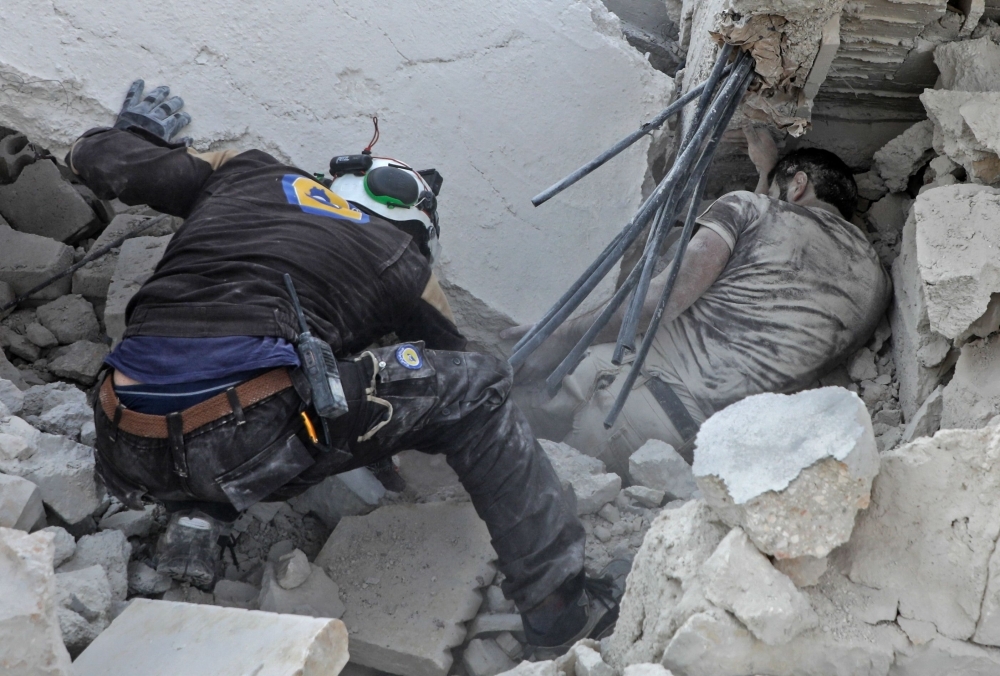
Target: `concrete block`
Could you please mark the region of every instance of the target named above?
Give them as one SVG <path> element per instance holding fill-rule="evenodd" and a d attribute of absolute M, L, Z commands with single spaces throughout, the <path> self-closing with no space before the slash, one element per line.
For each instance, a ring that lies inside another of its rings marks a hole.
<path fill-rule="evenodd" d="M 606 472 L 604 462 L 588 456 L 565 444 L 543 440 L 539 441 L 557 474 L 564 489 L 572 488 L 576 501 L 578 515 L 594 514 L 606 504 L 614 500 L 621 488 L 621 478 L 616 474 Z"/>
<path fill-rule="evenodd" d="M 697 488 L 691 468 L 672 446 L 662 441 L 653 439 L 648 441 L 629 457 L 629 472 L 631 480 L 634 484 L 663 491 L 674 499 L 688 500 L 692 497 Z"/>
<path fill-rule="evenodd" d="M 172 586 L 173 581 L 169 576 L 158 573 L 155 569 L 140 561 L 130 561 L 127 568 L 128 591 L 134 594 L 147 595 L 161 594 L 169 590 Z"/>
<path fill-rule="evenodd" d="M 8 128 L 0 128 L 0 183 L 5 184 L 13 183 L 17 179 L 24 168 L 36 160 L 34 149 L 26 136 Z"/>
<path fill-rule="evenodd" d="M 941 89 L 974 92 L 1000 91 L 1000 47 L 987 36 L 978 39 L 945 43 L 937 46 L 934 52 L 934 60 L 940 72 Z"/>
<path fill-rule="evenodd" d="M 1000 672 L 1000 651 L 966 642 L 956 641 L 937 635 L 930 639 L 917 643 L 911 648 L 898 651 L 896 660 L 893 666 L 892 676 L 938 676 L 944 674 L 950 674 L 976 676 L 989 676 Z"/>
<path fill-rule="evenodd" d="M 582 645 L 578 645 L 573 648 L 576 657 L 575 666 L 575 670 L 576 676 L 616 676 L 615 670 L 604 662 L 599 652 L 588 646 Z"/>
<path fill-rule="evenodd" d="M 289 590 L 300 586 L 308 579 L 312 571 L 310 562 L 303 551 L 296 549 L 291 552 L 280 557 L 278 562 L 275 566 L 275 574 L 277 582 L 282 589 Z"/>
<path fill-rule="evenodd" d="M 512 660 L 520 660 L 524 651 L 522 644 L 509 632 L 504 632 L 494 638 L 497 644 Z"/>
<path fill-rule="evenodd" d="M 888 190 L 884 181 L 879 174 L 876 168 L 874 168 L 869 171 L 854 176 L 858 189 L 859 197 L 874 202 L 878 201 L 887 194 Z"/>
<path fill-rule="evenodd" d="M 61 381 L 54 382 L 30 387 L 24 392 L 22 417 L 40 416 L 44 411 L 69 401 L 78 401 L 79 397 L 74 391 L 81 392 L 78 387 L 70 383 Z"/>
<path fill-rule="evenodd" d="M 30 341 L 23 335 L 17 333 L 8 327 L 0 326 L 0 347 L 5 349 L 14 356 L 29 362 L 35 362 L 40 356 L 40 349 Z"/>
<path fill-rule="evenodd" d="M 982 427 L 1000 413 L 1000 384 L 996 381 L 1000 372 L 1000 366 L 997 362 L 1000 355 L 1000 340 L 994 337 L 963 344 L 951 381 L 942 389 L 941 398 L 940 429 L 954 428 L 973 429 Z"/>
<path fill-rule="evenodd" d="M 75 676 L 209 676 L 241 676 L 255 673 L 262 676 L 337 676 L 348 660 L 348 639 L 345 627 L 339 620 L 276 614 L 213 606 L 135 599 L 95 641 L 78 657 L 73 666 Z M 121 646 L 142 646 L 141 650 L 123 650 Z"/>
<path fill-rule="evenodd" d="M 73 264 L 73 249 L 52 239 L 14 230 L 0 219 L 0 249 L 4 254 L 0 259 L 0 281 L 8 283 L 17 296 L 22 295 L 38 284 Z M 66 278 L 51 285 L 33 296 L 34 299 L 53 299 L 70 292 L 70 279 Z"/>
<path fill-rule="evenodd" d="M 62 527 L 54 526 L 49 526 L 42 529 L 45 532 L 51 533 L 53 537 L 54 551 L 53 566 L 57 567 L 73 556 L 76 548 L 76 541 L 74 537 Z"/>
<path fill-rule="evenodd" d="M 149 534 L 155 522 L 156 506 L 148 505 L 141 510 L 123 510 L 102 518 L 98 524 L 99 530 L 116 530 L 122 532 L 127 538 L 136 537 L 144 537 Z"/>
<path fill-rule="evenodd" d="M 749 397 L 718 412 L 702 425 L 696 441 L 694 472 L 706 500 L 727 524 L 742 527 L 758 549 L 777 558 L 823 557 L 850 538 L 857 511 L 868 507 L 872 481 L 879 470 L 879 459 L 869 413 L 857 395 L 840 387 L 826 387 L 789 395 L 767 393 Z"/>
<path fill-rule="evenodd" d="M 32 322 L 26 326 L 25 333 L 25 337 L 35 345 L 40 348 L 44 349 L 56 346 L 58 344 L 58 340 L 52 332 L 37 322 Z"/>
<path fill-rule="evenodd" d="M 108 347 L 102 343 L 97 343 L 86 341 L 78 341 L 67 347 L 65 351 L 48 364 L 49 371 L 58 377 L 73 380 L 86 385 L 93 384 L 109 351 Z"/>
<path fill-rule="evenodd" d="M 488 613 L 511 613 L 515 611 L 515 606 L 513 600 L 506 599 L 500 586 L 490 586 L 486 591 L 486 600 Z"/>
<path fill-rule="evenodd" d="M 94 447 L 96 446 L 96 424 L 91 420 L 84 423 L 80 430 L 80 443 L 87 446 Z"/>
<path fill-rule="evenodd" d="M 76 524 L 92 514 L 100 505 L 103 491 L 98 489 L 95 479 L 94 450 L 65 437 L 41 433 L 37 438 L 37 450 L 28 457 L 11 464 L 6 471 L 22 477 L 36 484 L 40 489 L 43 502 L 57 513 L 67 524 Z M 30 440 L 26 448 L 30 449 Z"/>
<path fill-rule="evenodd" d="M 22 477 L 0 474 L 0 527 L 29 531 L 44 518 L 44 510 L 40 491 L 36 485 Z"/>
<path fill-rule="evenodd" d="M 912 201 L 907 194 L 894 193 L 887 195 L 871 205 L 867 215 L 868 221 L 879 235 L 882 241 L 890 245 L 896 244 L 900 239 Z"/>
<path fill-rule="evenodd" d="M 682 612 L 679 619 L 671 610 L 677 608 L 686 592 L 698 587 L 697 574 L 702 565 L 713 553 L 728 531 L 703 500 L 693 500 L 674 510 L 664 510 L 653 522 L 635 558 L 621 604 L 620 617 L 603 653 L 609 663 L 619 668 L 629 664 L 655 661 L 662 652 L 665 638 L 673 633 L 675 622 L 687 619 Z"/>
<path fill-rule="evenodd" d="M 0 377 L 0 401 L 12 415 L 19 415 L 23 409 L 24 397 L 22 390 L 9 380 Z"/>
<path fill-rule="evenodd" d="M 266 563 L 259 598 L 259 608 L 264 611 L 320 617 L 340 618 L 344 614 L 345 606 L 340 597 L 340 589 L 319 566 L 310 564 L 310 573 L 304 582 L 296 587 L 289 589 L 283 588 L 278 582 L 273 563 Z"/>
<path fill-rule="evenodd" d="M 880 175 L 890 192 L 905 192 L 910 177 L 933 156 L 933 138 L 934 126 L 932 122 L 925 120 L 915 124 L 887 144 L 874 155 L 874 162 Z"/>
<path fill-rule="evenodd" d="M 940 429 L 943 410 L 943 387 L 938 386 L 927 398 L 905 426 L 901 439 L 901 443 L 907 443 L 919 437 L 932 436 Z"/>
<path fill-rule="evenodd" d="M 116 342 L 122 339 L 125 329 L 125 315 L 127 304 L 147 279 L 152 275 L 166 248 L 171 236 L 156 237 L 142 236 L 125 241 L 122 245 L 115 270 L 110 283 L 107 296 L 104 319 L 108 335 Z"/>
<path fill-rule="evenodd" d="M 896 595 L 900 616 L 934 623 L 941 635 L 964 641 L 975 635 L 987 587 L 991 559 L 1000 530 L 1000 505 L 983 497 L 1000 490 L 1000 469 L 992 459 L 994 446 L 1000 442 L 1000 430 L 990 427 L 979 430 L 942 430 L 932 438 L 920 438 L 909 444 L 882 454 L 882 470 L 874 482 L 871 508 L 860 516 L 850 543 L 844 549 L 847 573 L 853 582 Z"/>
<path fill-rule="evenodd" d="M 365 516 L 343 518 L 315 560 L 339 586 L 346 608 L 343 618 L 351 633 L 351 654 L 353 662 L 392 673 L 410 676 L 446 676 L 452 663 L 451 648 L 461 644 L 465 636 L 464 623 L 475 617 L 482 600 L 479 589 L 490 584 L 495 574 L 495 557 L 485 525 L 478 518 L 471 504 L 434 503 L 385 506 Z"/>
<path fill-rule="evenodd" d="M 666 494 L 664 491 L 643 486 L 632 486 L 624 489 L 625 495 L 639 503 L 641 505 L 648 508 L 659 508 L 664 502 Z"/>
<path fill-rule="evenodd" d="M 40 430 L 53 434 L 57 434 L 73 438 L 77 438 L 83 425 L 94 420 L 93 409 L 88 405 L 85 393 L 80 390 L 74 388 L 70 390 L 56 390 L 57 394 L 54 398 L 53 405 L 46 405 L 38 417 L 37 425 Z"/>
<path fill-rule="evenodd" d="M 100 337 L 100 327 L 92 304 L 80 295 L 72 294 L 64 296 L 39 307 L 36 312 L 38 322 L 52 333 L 61 345 L 69 345 L 78 341 L 97 341 Z"/>
<path fill-rule="evenodd" d="M 774 646 L 786 644 L 803 631 L 816 627 L 820 621 L 806 598 L 795 586 L 791 580 L 776 570 L 754 546 L 742 529 L 734 528 L 719 545 L 717 549 L 702 566 L 701 573 L 705 596 L 714 604 L 731 612 L 750 630 L 757 639 Z"/>
<path fill-rule="evenodd" d="M 858 382 L 875 379 L 878 375 L 873 352 L 865 346 L 849 358 L 847 364 L 848 374 L 852 380 Z"/>
<path fill-rule="evenodd" d="M 63 179 L 55 163 L 48 161 L 38 161 L 24 168 L 15 182 L 9 185 L 0 185 L 0 214 L 18 231 L 50 238 L 62 242 L 70 241 L 85 235 L 97 219 L 95 213 L 75 189 Z"/>
<path fill-rule="evenodd" d="M 515 612 L 497 614 L 483 614 L 479 615 L 469 623 L 467 633 L 468 637 L 495 636 L 505 632 L 523 634 L 524 630 L 520 614 Z"/>
<path fill-rule="evenodd" d="M 468 676 L 495 676 L 502 672 L 508 671 L 516 665 L 493 639 L 473 639 L 467 646 L 463 653 L 462 660 Z"/>
<path fill-rule="evenodd" d="M 125 601 L 128 587 L 128 563 L 131 552 L 131 545 L 120 531 L 111 530 L 84 536 L 79 539 L 73 556 L 59 567 L 58 573 L 74 571 L 96 565 L 100 566 L 106 571 L 113 600 Z"/>
<path fill-rule="evenodd" d="M 219 606 L 247 609 L 256 609 L 260 590 L 252 585 L 244 582 L 223 579 L 218 581 L 213 589 L 214 603 Z"/>
<path fill-rule="evenodd" d="M 72 293 L 80 294 L 92 300 L 106 300 L 109 288 L 117 264 L 119 251 L 113 250 L 100 258 L 87 264 L 75 272 L 72 279 Z M 139 227 L 144 221 L 149 220 L 150 216 L 133 214 L 120 214 L 115 216 L 92 245 L 91 251 L 102 248 L 115 240 Z M 174 231 L 175 222 L 170 218 L 144 231 L 143 236 L 150 237 L 171 235 Z"/>
<path fill-rule="evenodd" d="M 9 361 L 2 350 L 0 350 L 0 379 L 11 381 L 16 387 L 22 391 L 29 388 L 19 370 Z"/>
<path fill-rule="evenodd" d="M 810 587 L 818 584 L 828 568 L 828 559 L 808 556 L 788 559 L 775 559 L 773 563 L 774 567 L 789 578 L 798 588 Z"/>
<path fill-rule="evenodd" d="M 342 517 L 367 514 L 376 508 L 386 492 L 382 485 L 367 468 L 358 468 L 349 472 L 331 476 L 298 496 L 289 500 L 289 504 L 299 513 L 314 513 L 330 528 L 335 527 Z"/>
<path fill-rule="evenodd" d="M 55 577 L 52 566 L 53 550 L 52 535 L 42 532 L 29 535 L 22 531 L 0 527 L 0 596 L 3 600 L 3 611 L 0 615 L 0 672 L 14 676 L 70 676 L 73 672 L 69 655 L 62 641 L 57 611 L 58 606 Z"/>
<path fill-rule="evenodd" d="M 110 614 L 112 597 L 106 573 L 100 565 L 93 565 L 79 570 L 56 573 L 56 582 L 59 606 L 58 615 L 64 643 L 71 652 L 77 653 L 91 643 L 110 623 Z"/>

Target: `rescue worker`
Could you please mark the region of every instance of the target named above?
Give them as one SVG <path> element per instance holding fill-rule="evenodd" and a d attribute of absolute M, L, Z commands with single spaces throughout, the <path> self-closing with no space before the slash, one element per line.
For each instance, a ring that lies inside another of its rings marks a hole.
<path fill-rule="evenodd" d="M 536 432 L 545 438 L 558 439 L 603 461 L 626 477 L 629 456 L 650 438 L 670 443 L 691 463 L 694 436 L 702 422 L 717 411 L 745 397 L 762 392 L 794 392 L 810 386 L 863 345 L 883 317 L 891 296 L 891 281 L 863 232 L 851 222 L 857 204 L 857 187 L 850 169 L 834 154 L 820 149 L 793 150 L 780 160 L 773 139 L 765 131 L 747 127 L 749 154 L 760 174 L 756 192 L 736 191 L 717 199 L 699 218 L 671 297 L 641 375 L 611 430 L 602 425 L 618 394 L 630 363 L 615 367 L 611 359 L 624 310 L 617 313 L 578 368 L 564 379 L 560 392 L 550 400 L 541 382 L 573 347 L 602 308 L 566 322 L 518 371 L 515 393 Z M 669 266 L 661 262 L 646 299 L 640 326 L 647 325 L 663 289 Z M 526 325 L 503 332 L 504 338 L 523 336 Z"/>
<path fill-rule="evenodd" d="M 150 277 L 127 306 L 125 339 L 111 352 L 95 401 L 97 469 L 109 491 L 130 508 L 141 508 L 144 500 L 160 501 L 172 515 L 157 548 L 158 570 L 206 588 L 215 579 L 221 529 L 255 502 L 289 499 L 329 476 L 377 462 L 405 449 L 445 454 L 489 530 L 505 580 L 502 588 L 522 612 L 526 634 L 533 645 L 558 648 L 606 630 L 616 617 L 628 564 L 618 563 L 603 577 L 589 579 L 583 572 L 585 531 L 523 415 L 508 398 L 512 375 L 505 361 L 468 351 L 430 264 L 438 233 L 433 172 L 417 172 L 397 160 L 374 158 L 367 173 L 342 175 L 328 189 L 309 174 L 258 150 L 199 153 L 172 139 L 191 120 L 180 99 L 161 86 L 143 97 L 143 82 L 133 83 L 114 128 L 93 128 L 78 138 L 67 157 L 68 166 L 100 197 L 150 207 L 185 219 Z M 282 275 L 290 275 L 312 333 L 328 343 L 336 357 L 349 412 L 331 420 L 325 434 L 294 344 L 301 330 Z M 407 342 L 389 347 L 369 347 L 390 332 Z"/>

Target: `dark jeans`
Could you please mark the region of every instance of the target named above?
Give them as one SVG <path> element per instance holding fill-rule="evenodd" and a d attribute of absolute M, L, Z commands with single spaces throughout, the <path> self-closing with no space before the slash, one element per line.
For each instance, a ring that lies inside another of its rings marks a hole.
<path fill-rule="evenodd" d="M 551 466 L 521 412 L 508 398 L 513 376 L 506 362 L 478 353 L 425 350 L 415 345 L 419 367 L 397 358 L 398 346 L 376 349 L 352 361 L 339 362 L 351 412 L 336 421 L 332 433 L 350 455 L 324 453 L 309 441 L 299 412 L 309 410 L 300 377 L 292 376 L 297 385 L 244 410 L 244 424 L 228 416 L 182 437 L 187 477 L 181 476 L 168 440 L 142 438 L 115 430 L 100 408 L 96 406 L 98 470 L 112 493 L 133 506 L 145 494 L 164 502 L 208 502 L 236 513 L 259 500 L 283 500 L 298 494 L 327 476 L 361 467 L 406 449 L 445 454 L 489 530 L 505 578 L 504 591 L 522 611 L 531 608 L 583 569 L 585 533 Z M 376 369 L 374 392 L 366 395 Z M 381 424 L 370 438 L 358 440 Z M 385 423 L 389 405 L 393 412 Z"/>

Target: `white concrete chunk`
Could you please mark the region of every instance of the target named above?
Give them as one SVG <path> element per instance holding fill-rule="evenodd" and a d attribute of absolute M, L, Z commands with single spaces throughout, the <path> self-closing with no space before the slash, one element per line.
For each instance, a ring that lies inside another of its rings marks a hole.
<path fill-rule="evenodd" d="M 286 615 L 204 605 L 135 599 L 123 613 L 78 657 L 73 666 L 75 676 L 242 676 L 250 674 L 261 676 L 336 676 L 348 661 L 348 644 L 346 628 L 339 620 Z M 122 646 L 141 646 L 142 649 L 123 650 Z"/>
<path fill-rule="evenodd" d="M 358 468 L 352 471 L 327 477 L 324 481 L 310 488 L 302 494 L 291 499 L 288 503 L 299 513 L 314 512 L 328 527 L 333 528 L 343 517 L 367 514 L 376 508 L 386 492 L 382 485 L 367 468 Z"/>
<path fill-rule="evenodd" d="M 42 327 L 49 330 L 62 345 L 68 345 L 81 340 L 95 341 L 100 339 L 100 327 L 92 304 L 78 294 L 67 295 L 41 306 L 37 310 L 37 318 Z"/>
<path fill-rule="evenodd" d="M 615 676 L 615 670 L 604 662 L 600 653 L 592 648 L 585 646 L 578 646 L 574 648 L 576 656 L 575 672 L 577 676 Z"/>
<path fill-rule="evenodd" d="M 823 557 L 850 538 L 856 512 L 868 506 L 872 480 L 878 472 L 879 460 L 869 413 L 857 395 L 840 387 L 825 387 L 793 395 L 763 394 L 749 397 L 718 412 L 702 425 L 697 438 L 694 473 L 709 505 L 731 526 L 741 526 L 758 549 L 777 558 Z"/>
<path fill-rule="evenodd" d="M 292 553 L 281 556 L 275 567 L 275 572 L 278 584 L 284 589 L 293 589 L 303 584 L 309 577 L 312 571 L 311 566 L 304 552 L 296 548 Z"/>
<path fill-rule="evenodd" d="M 24 393 L 11 381 L 0 377 L 0 403 L 4 404 L 11 415 L 20 415 L 23 407 L 24 397 Z"/>
<path fill-rule="evenodd" d="M 259 608 L 264 611 L 320 617 L 341 618 L 345 610 L 345 606 L 340 597 L 340 589 L 319 566 L 310 564 L 310 574 L 303 583 L 293 588 L 285 589 L 278 582 L 272 563 L 266 564 L 259 599 Z"/>
<path fill-rule="evenodd" d="M 148 505 L 141 510 L 134 510 L 124 509 L 100 520 L 98 526 L 99 530 L 119 530 L 127 537 L 143 537 L 149 534 L 154 524 L 155 515 L 157 509 L 155 505 Z"/>
<path fill-rule="evenodd" d="M 475 616 L 483 598 L 478 590 L 490 584 L 495 574 L 493 553 L 488 532 L 470 504 L 435 503 L 385 506 L 365 516 L 343 518 L 315 560 L 339 586 L 346 608 L 343 618 L 350 632 L 352 662 L 405 676 L 446 676 L 452 663 L 451 648 L 462 643 L 465 635 L 464 623 Z"/>
<path fill-rule="evenodd" d="M 125 601 L 128 587 L 128 574 L 127 567 L 131 551 L 131 546 L 124 534 L 116 530 L 109 530 L 91 535 L 84 536 L 78 540 L 74 555 L 59 567 L 58 572 L 68 572 L 96 565 L 102 566 L 106 572 L 114 601 Z"/>
<path fill-rule="evenodd" d="M 0 474 L 0 527 L 11 528 L 28 531 L 44 517 L 44 510 L 40 491 L 36 485 L 25 479 L 15 476 Z"/>
<path fill-rule="evenodd" d="M 673 676 L 671 672 L 659 664 L 639 664 L 626 667 L 622 676 Z"/>
<path fill-rule="evenodd" d="M 173 581 L 169 576 L 161 574 L 147 564 L 140 561 L 130 561 L 127 570 L 129 591 L 135 594 L 146 595 L 161 594 L 170 589 Z"/>
<path fill-rule="evenodd" d="M 943 387 L 938 386 L 927 398 L 905 426 L 901 440 L 902 443 L 907 443 L 919 437 L 928 436 L 933 436 L 940 428 L 943 409 Z"/>
<path fill-rule="evenodd" d="M 0 527 L 0 599 L 3 599 L 0 615 L 0 672 L 14 676 L 69 676 L 73 673 L 69 655 L 62 641 L 57 614 L 57 596 L 55 578 L 52 565 L 54 547 L 51 534 L 41 532 L 30 535 L 22 531 Z"/>
<path fill-rule="evenodd" d="M 5 252 L 0 262 L 0 281 L 7 282 L 17 295 L 23 295 L 32 288 L 73 264 L 73 248 L 49 238 L 24 232 L 15 231 L 0 218 L 0 251 Z M 34 298 L 47 299 L 57 298 L 69 292 L 71 282 L 68 277 L 54 283 L 37 294 Z"/>
<path fill-rule="evenodd" d="M 925 120 L 913 125 L 902 134 L 891 141 L 873 156 L 880 175 L 891 192 L 905 192 L 910 176 L 932 157 L 934 127 L 932 122 Z"/>
<path fill-rule="evenodd" d="M 671 445 L 659 440 L 651 439 L 629 457 L 629 474 L 633 483 L 663 491 L 676 499 L 686 500 L 691 498 L 697 488 L 690 465 L 681 457 Z"/>
<path fill-rule="evenodd" d="M 76 540 L 71 534 L 62 527 L 54 526 L 49 526 L 41 530 L 53 534 L 54 550 L 53 566 L 57 567 L 74 555 L 76 547 Z"/>
<path fill-rule="evenodd" d="M 718 606 L 731 612 L 760 640 L 769 645 L 784 645 L 803 631 L 816 627 L 819 621 L 808 600 L 795 586 L 790 579 L 774 569 L 766 558 L 757 550 L 743 531 L 736 527 L 730 532 L 703 566 L 700 573 L 706 598 Z"/>
<path fill-rule="evenodd" d="M 11 471 L 38 485 L 44 503 L 51 507 L 63 520 L 70 524 L 78 523 L 95 511 L 100 504 L 103 493 L 95 481 L 95 462 L 92 448 L 77 443 L 65 437 L 43 433 L 37 436 L 37 451 L 15 465 Z"/>
<path fill-rule="evenodd" d="M 813 586 L 819 583 L 822 577 L 828 568 L 828 559 L 809 556 L 787 559 L 775 559 L 773 564 L 776 569 L 791 579 L 795 586 L 800 588 Z"/>
<path fill-rule="evenodd" d="M 112 596 L 105 570 L 99 565 L 93 565 L 79 570 L 57 573 L 56 580 L 59 608 L 58 614 L 64 643 L 66 647 L 75 653 L 85 648 L 110 624 L 110 615 Z"/>
<path fill-rule="evenodd" d="M 987 36 L 979 39 L 951 42 L 940 45 L 934 50 L 934 60 L 939 69 L 941 89 L 974 92 L 1000 91 L 1000 47 Z"/>
<path fill-rule="evenodd" d="M 494 676 L 499 673 L 508 671 L 516 665 L 493 639 L 472 639 L 463 652 L 462 661 L 469 676 Z"/>
<path fill-rule="evenodd" d="M 963 345 L 951 380 L 941 393 L 940 428 L 976 429 L 984 426 L 1000 412 L 1000 340 L 995 336 Z"/>
<path fill-rule="evenodd" d="M 621 488 L 621 478 L 616 474 L 606 472 L 604 463 L 598 459 L 590 457 L 563 443 L 552 442 L 547 440 L 538 440 L 552 464 L 564 489 L 571 487 L 575 495 L 578 515 L 594 514 L 606 504 L 614 500 Z"/>

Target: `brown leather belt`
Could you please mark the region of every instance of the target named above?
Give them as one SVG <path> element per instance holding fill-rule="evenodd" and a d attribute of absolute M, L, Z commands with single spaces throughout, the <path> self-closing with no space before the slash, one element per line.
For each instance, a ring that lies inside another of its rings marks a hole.
<path fill-rule="evenodd" d="M 286 368 L 279 368 L 238 385 L 180 412 L 183 435 L 235 412 L 231 397 L 235 398 L 240 408 L 246 408 L 293 386 Z M 115 422 L 117 417 L 118 430 L 141 437 L 163 439 L 169 439 L 167 417 L 136 412 L 122 407 L 113 387 L 113 374 L 108 374 L 100 388 L 99 399 L 103 411 L 110 421 Z"/>

